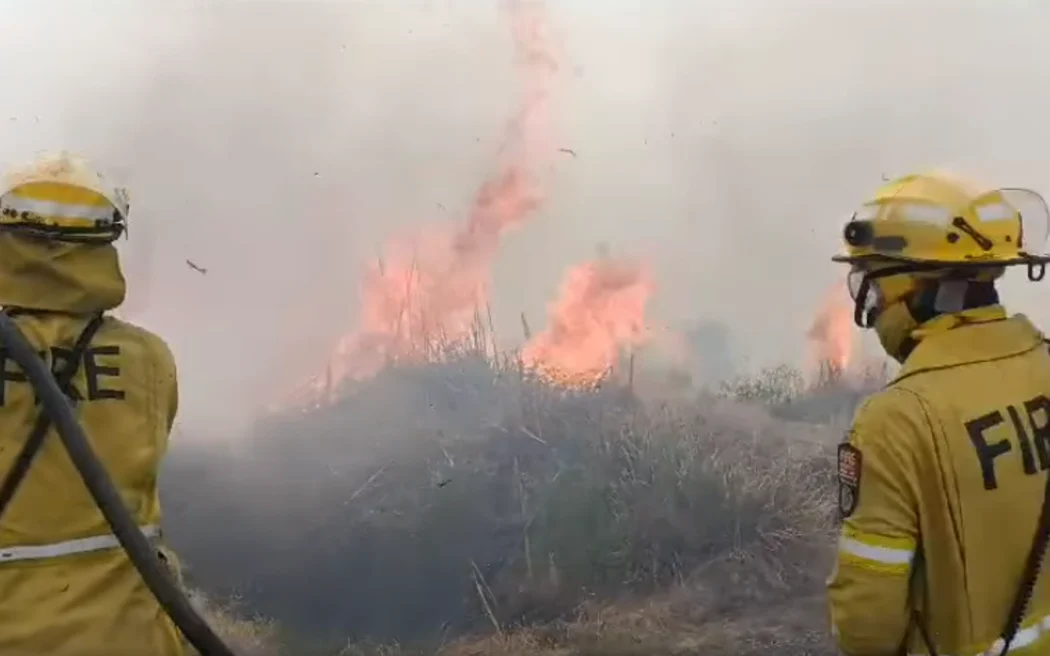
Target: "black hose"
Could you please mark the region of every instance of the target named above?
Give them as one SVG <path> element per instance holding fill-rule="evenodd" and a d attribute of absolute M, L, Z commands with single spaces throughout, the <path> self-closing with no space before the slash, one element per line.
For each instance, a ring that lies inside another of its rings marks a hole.
<path fill-rule="evenodd" d="M 29 435 L 23 445 L 12 466 L 0 484 L 0 521 L 5 511 L 28 473 L 37 454 L 42 447 L 52 424 L 51 417 L 45 412 L 40 412 Z M 104 316 L 100 313 L 91 318 L 78 336 L 65 367 L 53 374 L 59 389 L 72 398 L 71 384 L 84 358 L 85 353 L 104 320 Z M 5 309 L 3 314 L 15 314 Z"/>
<path fill-rule="evenodd" d="M 236 656 L 197 612 L 161 563 L 152 546 L 130 515 L 104 467 L 95 454 L 68 401 L 49 370 L 22 334 L 12 318 L 0 312 L 0 340 L 6 347 L 10 355 L 23 370 L 40 399 L 44 410 L 50 416 L 65 447 L 88 489 L 119 542 L 127 553 L 149 589 L 190 643 L 203 656 Z"/>

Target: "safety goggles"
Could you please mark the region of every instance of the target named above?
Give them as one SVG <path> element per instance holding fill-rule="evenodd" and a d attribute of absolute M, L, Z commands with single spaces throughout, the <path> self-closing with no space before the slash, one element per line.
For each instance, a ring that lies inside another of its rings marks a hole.
<path fill-rule="evenodd" d="M 885 299 L 879 285 L 873 284 L 878 279 L 896 275 L 916 272 L 916 266 L 912 263 L 884 266 L 873 270 L 862 264 L 854 264 L 847 277 L 847 286 L 851 297 L 854 302 L 854 323 L 861 328 L 869 328 L 873 326 L 879 312 L 883 309 Z"/>

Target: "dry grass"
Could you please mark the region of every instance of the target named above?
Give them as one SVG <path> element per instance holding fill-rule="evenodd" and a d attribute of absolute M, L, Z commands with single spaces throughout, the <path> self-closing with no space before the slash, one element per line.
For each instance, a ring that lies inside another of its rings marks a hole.
<path fill-rule="evenodd" d="M 835 656 L 823 625 L 823 598 L 817 594 L 801 597 L 789 603 L 762 607 L 744 615 L 703 616 L 696 591 L 680 588 L 643 600 L 588 608 L 573 620 L 526 628 L 510 633 L 463 639 L 434 649 L 413 649 L 390 646 L 351 645 L 338 652 L 339 656 L 557 656 L 767 656 Z"/>
<path fill-rule="evenodd" d="M 242 622 L 229 609 L 213 608 L 216 625 L 249 655 L 278 653 L 279 637 L 296 646 L 282 653 L 355 656 L 516 655 L 827 654 L 820 586 L 827 571 L 832 520 L 830 452 L 839 434 L 827 424 L 850 412 L 864 392 L 842 384 L 835 371 L 809 386 L 787 367 L 723 388 L 721 395 L 647 402 L 615 382 L 587 392 L 566 393 L 522 373 L 511 360 L 494 361 L 476 351 L 428 365 L 393 367 L 365 385 L 350 387 L 339 404 L 307 415 L 281 420 L 261 429 L 250 460 L 184 461 L 171 477 L 194 481 L 175 496 L 189 512 L 174 515 L 173 535 L 193 536 L 177 544 L 197 579 L 218 594 L 241 593 L 251 611 L 281 619 L 285 632 L 268 623 Z"/>
<path fill-rule="evenodd" d="M 276 624 L 272 621 L 256 616 L 247 615 L 233 603 L 218 604 L 211 601 L 199 591 L 188 591 L 190 601 L 207 620 L 217 634 L 240 656 L 280 656 L 282 652 L 282 644 Z M 197 656 L 198 652 L 187 644 L 190 653 Z"/>

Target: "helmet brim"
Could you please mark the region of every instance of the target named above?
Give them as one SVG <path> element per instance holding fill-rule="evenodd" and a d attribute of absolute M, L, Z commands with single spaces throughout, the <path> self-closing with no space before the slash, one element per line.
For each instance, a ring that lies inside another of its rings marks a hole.
<path fill-rule="evenodd" d="M 979 269 L 1027 265 L 1037 265 L 1050 263 L 1050 255 L 1032 255 L 1026 254 L 1018 257 L 981 260 L 955 260 L 951 261 L 939 260 L 930 260 L 880 254 L 869 254 L 860 256 L 838 255 L 834 256 L 830 259 L 835 263 L 857 264 L 877 262 L 913 264 L 922 269 L 949 268 Z"/>

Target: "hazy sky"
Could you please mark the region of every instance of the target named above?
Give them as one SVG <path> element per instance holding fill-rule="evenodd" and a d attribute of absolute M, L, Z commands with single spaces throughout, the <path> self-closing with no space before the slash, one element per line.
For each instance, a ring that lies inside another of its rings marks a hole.
<path fill-rule="evenodd" d="M 185 423 L 234 420 L 294 371 L 311 370 L 338 334 L 352 325 L 359 268 L 391 232 L 420 222 L 460 218 L 494 162 L 501 130 L 514 107 L 516 88 L 508 28 L 497 0 L 365 0 L 338 2 L 0 0 L 0 165 L 42 149 L 69 148 L 101 160 L 131 187 L 133 210 L 126 265 L 132 289 L 128 312 L 171 342 L 181 366 Z M 516 342 L 522 310 L 538 326 L 566 266 L 593 255 L 599 243 L 652 261 L 658 280 L 653 317 L 676 326 L 717 317 L 733 327 L 739 348 L 759 364 L 803 357 L 808 319 L 839 271 L 829 260 L 852 209 L 887 176 L 938 165 L 972 173 L 991 183 L 1050 191 L 1050 46 L 1050 11 L 1036 2 L 710 2 L 679 0 L 548 0 L 549 14 L 567 54 L 554 102 L 558 142 L 579 155 L 553 157 L 545 177 L 549 198 L 529 223 L 506 238 L 495 270 L 494 313 L 502 341 Z M 1050 322 L 1050 290 L 1012 277 L 1006 286 L 1013 308 Z M 209 269 L 206 277 L 187 268 L 186 257 Z"/>

